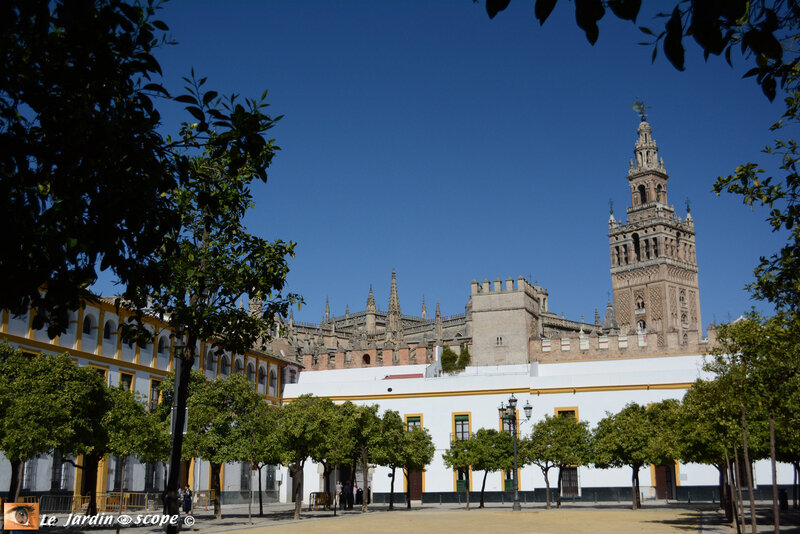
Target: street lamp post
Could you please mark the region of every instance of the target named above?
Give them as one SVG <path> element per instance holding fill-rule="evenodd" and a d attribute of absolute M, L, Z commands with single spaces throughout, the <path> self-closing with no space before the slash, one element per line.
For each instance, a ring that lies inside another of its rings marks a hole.
<path fill-rule="evenodd" d="M 498 408 L 502 420 L 509 421 L 511 430 L 513 436 L 514 450 L 514 468 L 513 472 L 514 488 L 514 497 L 512 511 L 520 511 L 521 507 L 519 498 L 518 469 L 517 432 L 518 423 L 516 413 L 517 400 L 513 394 L 508 400 L 508 404 L 506 407 L 502 402 Z M 533 408 L 527 400 L 523 409 L 527 420 L 530 420 Z"/>

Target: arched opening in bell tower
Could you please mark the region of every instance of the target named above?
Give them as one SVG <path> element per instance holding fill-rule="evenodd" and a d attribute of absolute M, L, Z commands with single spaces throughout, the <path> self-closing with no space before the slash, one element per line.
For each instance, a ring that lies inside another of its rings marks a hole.
<path fill-rule="evenodd" d="M 644 205 L 647 201 L 647 194 L 646 187 L 642 184 L 640 184 L 637 189 L 639 197 L 639 203 Z"/>
<path fill-rule="evenodd" d="M 637 262 L 640 261 L 640 241 L 638 233 L 634 233 L 632 236 L 633 241 L 634 253 L 633 259 Z"/>

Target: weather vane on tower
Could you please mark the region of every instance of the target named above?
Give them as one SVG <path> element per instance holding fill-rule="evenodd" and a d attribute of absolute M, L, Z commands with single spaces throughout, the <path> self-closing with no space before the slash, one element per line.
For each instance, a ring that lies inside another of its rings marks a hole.
<path fill-rule="evenodd" d="M 636 100 L 633 104 L 632 108 L 636 112 L 640 114 L 642 122 L 646 122 L 646 109 L 652 109 L 644 104 L 643 100 Z"/>

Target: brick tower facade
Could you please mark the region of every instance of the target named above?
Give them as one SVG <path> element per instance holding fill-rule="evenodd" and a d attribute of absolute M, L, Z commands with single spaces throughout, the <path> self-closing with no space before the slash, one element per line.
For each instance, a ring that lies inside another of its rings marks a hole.
<path fill-rule="evenodd" d="M 685 343 L 691 330 L 701 331 L 701 322 L 694 224 L 690 212 L 683 219 L 677 216 L 673 207 L 667 202 L 667 182 L 669 177 L 665 170 L 663 160 L 658 158 L 658 147 L 653 139 L 650 125 L 643 114 L 634 151 L 635 158 L 631 159 L 628 177 L 631 195 L 631 204 L 627 209 L 627 222 L 616 221 L 612 211 L 609 221 L 609 236 L 613 297 L 616 317 L 622 333 L 657 333 L 659 345 L 663 344 L 668 332 L 676 332 L 680 341 Z"/>

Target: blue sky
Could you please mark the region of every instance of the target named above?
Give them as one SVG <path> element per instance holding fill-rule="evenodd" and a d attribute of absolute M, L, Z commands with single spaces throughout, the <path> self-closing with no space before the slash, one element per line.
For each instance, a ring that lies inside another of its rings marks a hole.
<path fill-rule="evenodd" d="M 533 16 L 533 2 L 515 1 L 493 21 L 487 18 L 483 3 L 366 1 L 223 2 L 172 0 L 160 13 L 178 44 L 158 51 L 166 86 L 176 93 L 191 67 L 219 91 L 256 97 L 268 88 L 271 113 L 285 116 L 271 132 L 281 149 L 269 171 L 269 183 L 255 186 L 256 207 L 246 220 L 251 231 L 270 239 L 297 241 L 288 288 L 303 295 L 307 303 L 294 319 L 318 322 L 328 297 L 334 314 L 363 309 L 371 284 L 379 307 L 386 309 L 392 269 L 396 268 L 402 312 L 419 316 L 423 295 L 431 315 L 438 300 L 444 315 L 463 313 L 471 280 L 525 276 L 549 289 L 551 311 L 576 319 L 604 309 L 610 287 L 607 223 L 610 199 L 619 218 L 629 204 L 626 175 L 639 120 L 630 105 L 639 96 L 650 106 L 649 119 L 669 176 L 669 201 L 682 216 L 689 198 L 696 227 L 703 323 L 727 321 L 754 305 L 745 289 L 760 256 L 776 252 L 785 236 L 773 234 L 765 222 L 766 211 L 746 209 L 738 198 L 713 195 L 713 180 L 749 160 L 775 165 L 759 151 L 777 135 L 767 129 L 782 113 L 782 102 L 769 103 L 752 80 L 740 79 L 747 66 L 736 54 L 733 70 L 719 57 L 704 63 L 699 48 L 688 42 L 686 73 L 675 71 L 662 54 L 651 64 L 651 48 L 635 44 L 645 37 L 634 25 L 607 14 L 600 24 L 600 40 L 592 47 L 574 22 L 574 4 L 560 4 L 542 28 Z M 174 132 L 183 115 L 165 112 L 165 129 Z M 639 24 L 658 24 L 651 12 L 640 14 Z"/>

